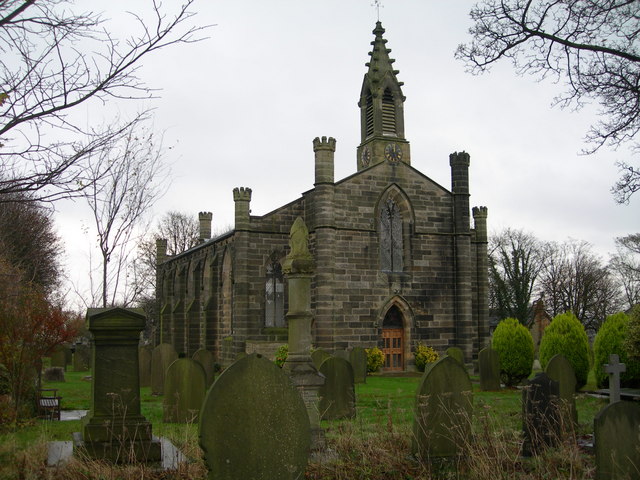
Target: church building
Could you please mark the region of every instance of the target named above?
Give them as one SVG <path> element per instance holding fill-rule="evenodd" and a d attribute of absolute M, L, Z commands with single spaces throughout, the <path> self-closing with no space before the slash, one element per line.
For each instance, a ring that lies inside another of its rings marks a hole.
<path fill-rule="evenodd" d="M 413 368 L 413 351 L 420 342 L 442 352 L 455 345 L 463 350 L 466 363 L 471 363 L 489 340 L 488 302 L 487 207 L 469 208 L 469 154 L 460 152 L 450 154 L 451 190 L 441 186 L 411 166 L 410 142 L 405 138 L 403 83 L 398 81 L 381 23 L 377 22 L 359 100 L 361 141 L 356 153 L 357 172 L 337 182 L 334 178 L 335 139 L 323 137 L 312 140 L 315 157 L 315 187 L 292 202 L 262 216 L 250 215 L 251 188 L 234 188 L 235 220 L 234 230 L 211 239 L 211 212 L 200 213 L 201 244 L 179 255 L 168 257 L 166 240 L 157 243 L 157 296 L 159 308 L 155 337 L 156 343 L 167 342 L 190 357 L 199 347 L 211 350 L 221 365 L 229 365 L 240 352 L 269 352 L 287 341 L 287 283 L 281 267 L 288 250 L 290 228 L 298 216 L 302 218 L 309 229 L 309 248 L 316 264 L 311 286 L 312 344 L 328 351 L 377 346 L 385 352 L 385 370 L 405 370 Z"/>

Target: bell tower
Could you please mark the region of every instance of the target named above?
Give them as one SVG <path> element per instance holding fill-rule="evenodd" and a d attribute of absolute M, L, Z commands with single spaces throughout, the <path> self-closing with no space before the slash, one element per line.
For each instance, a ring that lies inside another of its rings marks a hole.
<path fill-rule="evenodd" d="M 371 60 L 365 65 L 369 68 L 364 77 L 358 106 L 361 112 L 361 142 L 357 149 L 357 171 L 362 170 L 372 165 L 386 161 L 394 163 L 403 162 L 410 164 L 410 154 L 409 143 L 404 137 L 404 116 L 403 107 L 405 98 L 401 89 L 403 82 L 398 82 L 396 75 L 400 72 L 391 66 L 396 61 L 388 56 L 392 49 L 386 48 L 387 40 L 383 38 L 384 30 L 379 20 L 373 32 L 375 39 L 370 43 L 373 47 L 369 53 Z"/>

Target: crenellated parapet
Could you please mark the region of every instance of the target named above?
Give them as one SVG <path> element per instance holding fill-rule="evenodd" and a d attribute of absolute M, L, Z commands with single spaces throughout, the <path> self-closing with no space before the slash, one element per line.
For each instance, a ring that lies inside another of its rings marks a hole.
<path fill-rule="evenodd" d="M 250 220 L 250 204 L 252 191 L 250 188 L 242 187 L 237 187 L 233 189 L 233 194 L 235 205 L 235 230 L 245 230 L 249 228 Z"/>
<path fill-rule="evenodd" d="M 488 240 L 487 225 L 487 220 L 488 210 L 486 206 L 477 206 L 472 209 L 472 213 L 474 221 L 474 227 L 476 235 L 476 241 L 479 242 L 486 243 Z"/>
<path fill-rule="evenodd" d="M 198 216 L 199 222 L 199 241 L 202 243 L 211 238 L 212 212 L 199 212 Z"/>
<path fill-rule="evenodd" d="M 315 184 L 334 183 L 334 155 L 336 147 L 336 140 L 332 137 L 323 136 L 322 138 L 316 137 L 313 141 L 313 148 L 315 155 Z"/>
<path fill-rule="evenodd" d="M 237 202 L 243 201 L 250 202 L 251 200 L 252 191 L 250 188 L 244 187 L 238 187 L 234 188 L 233 193 L 234 201 Z"/>

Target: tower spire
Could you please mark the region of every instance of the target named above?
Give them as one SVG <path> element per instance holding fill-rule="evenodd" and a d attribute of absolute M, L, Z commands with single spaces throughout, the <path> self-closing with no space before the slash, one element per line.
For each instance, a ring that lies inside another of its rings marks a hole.
<path fill-rule="evenodd" d="M 378 19 L 373 31 L 374 39 L 371 43 L 372 48 L 369 53 L 370 61 L 365 64 L 369 69 L 364 77 L 360 97 L 359 105 L 361 112 L 361 143 L 358 149 L 358 170 L 362 169 L 385 160 L 397 162 L 402 161 L 409 164 L 409 146 L 404 136 L 404 121 L 403 106 L 405 98 L 401 88 L 404 83 L 397 80 L 398 71 L 393 68 L 395 60 L 389 56 L 392 50 L 386 47 L 387 41 L 384 37 L 385 30 Z"/>

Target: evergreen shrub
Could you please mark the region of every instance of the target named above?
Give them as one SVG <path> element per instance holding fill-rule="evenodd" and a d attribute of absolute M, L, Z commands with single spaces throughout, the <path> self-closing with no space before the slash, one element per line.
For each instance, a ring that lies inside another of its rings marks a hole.
<path fill-rule="evenodd" d="M 433 362 L 437 361 L 439 358 L 439 354 L 431 347 L 425 345 L 421 343 L 418 343 L 414 352 L 415 363 L 416 367 L 420 372 L 424 372 L 426 365 Z"/>
<path fill-rule="evenodd" d="M 629 316 L 622 312 L 607 316 L 605 321 L 600 328 L 594 340 L 594 371 L 598 386 L 599 388 L 608 387 L 608 374 L 604 372 L 603 366 L 609 362 L 609 354 L 618 354 L 621 362 L 626 365 L 626 371 L 621 374 L 621 385 L 625 387 L 634 387 L 640 382 L 640 359 L 633 360 L 629 358 L 624 347 L 624 341 L 627 336 L 627 332 L 630 320 Z"/>
<path fill-rule="evenodd" d="M 565 313 L 557 315 L 545 329 L 540 343 L 539 352 L 539 357 L 542 368 L 545 369 L 550 359 L 557 354 L 563 354 L 572 365 L 577 381 L 577 390 L 586 384 L 588 375 L 590 369 L 589 352 L 589 342 L 583 325 L 574 314 L 570 312 Z"/>
<path fill-rule="evenodd" d="M 624 343 L 624 348 L 629 358 L 636 360 L 640 360 L 640 304 L 633 307 L 629 316 L 629 323 L 627 327 L 627 334 Z"/>
<path fill-rule="evenodd" d="M 379 370 L 384 364 L 384 355 L 382 351 L 377 347 L 365 349 L 367 357 L 367 372 L 375 372 Z"/>
<path fill-rule="evenodd" d="M 515 318 L 507 318 L 500 321 L 493 334 L 492 347 L 498 354 L 500 360 L 501 372 L 501 380 L 507 386 L 514 386 L 530 375 L 532 371 L 534 356 L 534 346 L 532 336 L 528 329 L 524 326 Z"/>
<path fill-rule="evenodd" d="M 282 368 L 288 357 L 288 344 L 284 344 L 280 346 L 276 352 L 275 357 L 275 363 L 281 368 Z"/>

